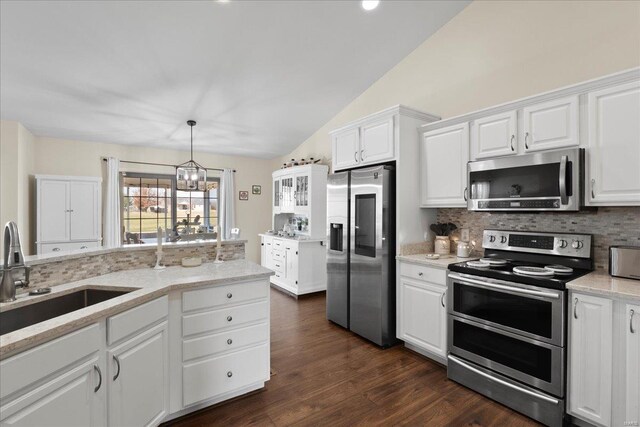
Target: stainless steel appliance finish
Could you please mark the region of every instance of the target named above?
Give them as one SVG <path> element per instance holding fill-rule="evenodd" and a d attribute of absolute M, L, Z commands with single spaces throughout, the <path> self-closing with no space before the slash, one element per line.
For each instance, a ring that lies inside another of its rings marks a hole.
<path fill-rule="evenodd" d="M 386 165 L 330 175 L 328 190 L 328 258 L 327 315 L 328 319 L 348 328 L 359 335 L 383 347 L 395 344 L 395 226 L 394 167 Z"/>
<path fill-rule="evenodd" d="M 448 285 L 448 377 L 548 425 L 563 425 L 566 379 L 566 282 L 592 270 L 591 247 L 591 235 L 520 232 L 515 231 L 485 230 L 483 238 L 484 257 L 508 261 L 488 268 L 475 268 L 465 263 L 449 264 Z M 517 266 L 542 267 L 552 265 L 571 267 L 569 274 L 557 274 L 552 278 L 521 275 L 513 271 Z"/>
<path fill-rule="evenodd" d="M 467 206 L 469 210 L 478 211 L 578 211 L 582 203 L 582 194 L 584 175 L 584 149 L 574 149 L 556 150 L 516 156 L 469 162 L 467 168 L 469 195 Z"/>
<path fill-rule="evenodd" d="M 627 278 L 640 280 L 640 247 L 628 246 L 610 246 L 609 271 L 610 275 L 617 277 Z"/>
<path fill-rule="evenodd" d="M 0 302 L 6 302 L 15 301 L 16 287 L 27 287 L 29 284 L 30 267 L 26 266 L 24 260 L 24 256 L 21 247 L 19 231 L 16 222 L 10 221 L 5 225 L 4 232 L 4 247 L 3 260 L 2 277 L 0 283 Z M 24 270 L 24 280 L 15 280 L 14 273 L 21 270 Z"/>

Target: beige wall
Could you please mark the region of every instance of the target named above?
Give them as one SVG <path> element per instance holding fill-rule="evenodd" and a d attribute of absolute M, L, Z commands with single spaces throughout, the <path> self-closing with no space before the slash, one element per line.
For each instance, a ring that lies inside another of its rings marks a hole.
<path fill-rule="evenodd" d="M 586 1 L 477 1 L 471 4 L 312 135 L 293 152 L 273 161 L 274 168 L 289 158 L 331 157 L 328 132 L 356 119 L 396 104 L 402 104 L 447 118 L 634 67 L 640 66 L 640 2 Z"/>
<path fill-rule="evenodd" d="M 9 167 L 6 172 L 25 177 L 23 172 L 28 171 L 32 178 L 36 174 L 72 175 L 79 176 L 101 176 L 104 182 L 106 178 L 105 164 L 100 158 L 110 156 L 123 160 L 176 164 L 188 160 L 189 152 L 183 151 L 100 143 L 56 139 L 45 137 L 32 137 L 31 145 L 33 165 L 26 165 L 21 169 Z M 247 258 L 256 262 L 260 262 L 260 244 L 257 234 L 271 228 L 271 206 L 270 202 L 271 174 L 271 165 L 269 161 L 242 157 L 223 156 L 196 152 L 193 157 L 200 163 L 208 167 L 217 168 L 229 167 L 237 170 L 235 176 L 236 226 L 241 229 L 241 238 L 249 240 L 246 246 Z M 33 199 L 35 189 L 32 183 L 28 192 L 22 189 L 4 193 L 5 172 L 3 167 L 2 178 L 3 191 L 1 199 L 4 219 L 4 205 L 11 205 L 14 199 L 19 203 Z M 121 170 L 132 172 L 174 173 L 174 168 L 121 164 Z M 250 192 L 253 184 L 262 185 L 263 192 L 261 196 L 250 195 L 248 201 L 238 201 L 238 190 L 246 190 Z M 30 225 L 35 223 L 35 206 L 30 210 L 30 205 L 24 204 L 23 209 L 14 213 L 23 223 L 26 216 L 30 217 Z M 3 140 L 6 123 L 8 136 L 12 136 L 16 122 L 3 122 Z M 3 141 L 3 166 L 5 162 Z"/>

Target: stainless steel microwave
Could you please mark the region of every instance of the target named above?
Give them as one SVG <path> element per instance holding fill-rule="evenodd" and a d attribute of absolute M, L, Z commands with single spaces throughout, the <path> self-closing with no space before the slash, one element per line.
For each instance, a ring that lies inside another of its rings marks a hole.
<path fill-rule="evenodd" d="M 524 155 L 469 162 L 467 167 L 468 197 L 467 204 L 468 210 L 477 211 L 578 211 L 582 203 L 582 191 L 584 176 L 584 149 L 568 149 L 547 151 Z"/>

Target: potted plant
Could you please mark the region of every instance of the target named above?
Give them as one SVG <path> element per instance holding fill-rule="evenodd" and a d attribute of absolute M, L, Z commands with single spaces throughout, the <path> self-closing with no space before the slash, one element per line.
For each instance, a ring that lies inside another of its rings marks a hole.
<path fill-rule="evenodd" d="M 437 254 L 450 254 L 450 234 L 457 229 L 456 225 L 452 223 L 437 223 L 431 225 L 430 228 L 436 235 L 436 239 L 434 243 L 434 252 Z"/>

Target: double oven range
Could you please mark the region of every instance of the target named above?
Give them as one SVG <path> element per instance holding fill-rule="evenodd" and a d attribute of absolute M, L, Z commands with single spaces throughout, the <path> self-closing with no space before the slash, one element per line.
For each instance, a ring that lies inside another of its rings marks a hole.
<path fill-rule="evenodd" d="M 567 299 L 566 283 L 593 270 L 590 235 L 518 232 L 513 231 L 485 230 L 483 238 L 484 259 L 448 265 L 448 377 L 453 380 L 548 425 L 562 425 L 565 412 L 566 380 L 566 321 Z"/>

